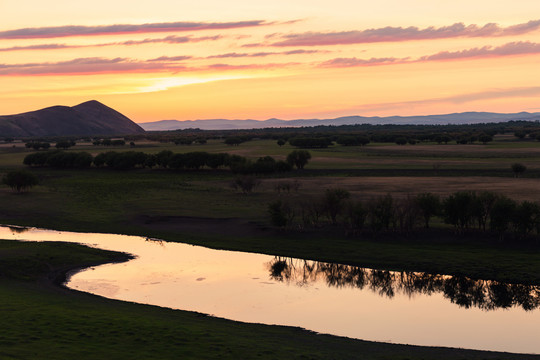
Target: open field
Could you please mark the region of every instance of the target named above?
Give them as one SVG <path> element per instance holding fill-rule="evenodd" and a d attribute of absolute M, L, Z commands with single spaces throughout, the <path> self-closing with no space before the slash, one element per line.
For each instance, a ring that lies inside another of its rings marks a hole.
<path fill-rule="evenodd" d="M 182 171 L 177 172 L 161 169 L 141 169 L 130 171 L 103 169 L 62 170 L 47 168 L 30 169 L 42 182 L 27 193 L 17 194 L 6 187 L 0 187 L 0 203 L 10 205 L 0 207 L 0 223 L 33 226 L 66 230 L 133 234 L 214 247 L 396 270 L 424 271 L 506 281 L 540 284 L 540 248 L 534 244 L 489 243 L 480 237 L 457 237 L 442 224 L 440 228 L 420 233 L 416 238 L 345 238 L 333 229 L 290 234 L 272 228 L 269 224 L 267 205 L 278 197 L 296 200 L 320 194 L 327 188 L 348 189 L 354 198 L 368 199 L 389 193 L 397 198 L 428 191 L 444 196 L 459 190 L 490 190 L 518 200 L 540 201 L 540 143 L 520 142 L 497 141 L 489 145 L 432 145 L 398 146 L 374 143 L 364 147 L 336 147 L 310 150 L 312 158 L 305 170 L 264 177 L 252 194 L 243 194 L 229 186 L 236 176 L 225 170 Z M 95 314 L 100 311 L 114 319 L 113 330 L 121 336 L 113 347 L 132 343 L 135 335 L 120 324 L 135 313 L 143 313 L 141 322 L 126 321 L 127 327 L 141 327 L 149 343 L 162 344 L 159 339 L 153 339 L 152 334 L 162 331 L 170 338 L 181 338 L 174 350 L 194 358 L 203 345 L 210 351 L 207 357 L 229 356 L 221 350 L 230 349 L 231 358 L 245 351 L 255 351 L 254 339 L 270 337 L 268 348 L 273 350 L 276 340 L 265 332 L 281 332 L 278 337 L 307 337 L 287 350 L 313 358 L 325 358 L 324 351 L 310 351 L 313 334 L 298 335 L 298 330 L 240 324 L 191 314 L 109 301 L 81 294 L 71 295 L 48 288 L 1 280 L 2 296 L 14 303 L 24 297 L 28 303 L 19 312 L 32 307 L 51 310 L 51 318 L 43 318 L 46 324 L 62 306 L 72 307 L 74 299 L 82 304 L 79 310 L 82 318 L 73 313 L 61 319 L 76 328 L 93 317 L 97 323 L 106 319 Z M 278 147 L 272 140 L 254 140 L 233 148 L 213 139 L 206 145 L 179 146 L 159 143 L 140 143 L 134 149 L 77 145 L 72 151 L 89 151 L 94 155 L 100 152 L 133 150 L 154 153 L 164 150 L 179 152 L 201 151 L 234 153 L 254 159 L 268 155 L 282 160 L 293 148 L 289 146 Z M 9 170 L 23 168 L 22 161 L 30 151 L 21 147 L 0 147 L 0 177 Z M 386 345 L 376 343 L 373 358 L 445 358 L 431 353 L 407 354 L 402 347 L 385 354 Z M 346 340 L 329 337 L 326 348 L 343 347 L 343 353 L 335 353 L 337 358 L 350 358 L 349 350 L 358 351 L 359 342 L 351 341 L 351 348 L 342 344 Z M 275 188 L 277 182 L 300 182 L 298 192 L 278 193 Z M 231 345 L 226 333 L 231 332 L 228 323 L 242 333 L 253 333 L 258 336 L 234 335 L 247 341 Z M 509 165 L 519 161 L 528 167 L 522 178 L 514 178 Z M 205 342 L 190 342 L 186 334 L 195 330 L 199 335 L 210 334 Z M 179 322 L 196 321 L 185 326 L 183 335 L 174 330 L 174 319 Z M 475 358 L 471 354 L 464 355 L 453 352 L 446 358 Z M 261 351 L 251 355 L 274 358 L 278 356 Z M 35 339 L 44 346 L 51 339 Z M 0 351 L 0 355 L 13 356 L 18 350 L 12 353 Z M 53 310 L 51 303 L 63 304 Z"/>

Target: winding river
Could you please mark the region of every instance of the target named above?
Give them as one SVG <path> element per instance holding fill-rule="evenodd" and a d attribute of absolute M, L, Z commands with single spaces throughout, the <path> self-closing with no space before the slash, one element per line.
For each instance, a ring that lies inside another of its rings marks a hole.
<path fill-rule="evenodd" d="M 31 241 L 63 241 L 80 243 L 104 249 L 132 253 L 135 259 L 125 263 L 104 265 L 83 270 L 72 275 L 67 283 L 68 287 L 110 298 L 185 310 L 190 310 L 239 321 L 297 326 L 318 332 L 368 340 L 419 345 L 459 347 L 463 348 L 540 354 L 540 343 L 537 330 L 540 323 L 540 287 L 469 279 L 436 274 L 375 270 L 344 265 L 248 253 L 218 250 L 178 243 L 171 243 L 134 236 L 65 232 L 40 229 L 1 226 L 0 239 L 9 239 Z"/>

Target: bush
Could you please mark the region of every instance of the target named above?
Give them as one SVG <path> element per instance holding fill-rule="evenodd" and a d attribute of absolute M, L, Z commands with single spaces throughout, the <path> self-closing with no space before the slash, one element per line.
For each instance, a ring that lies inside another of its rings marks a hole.
<path fill-rule="evenodd" d="M 26 156 L 23 161 L 23 164 L 30 166 L 45 166 L 48 158 L 52 152 L 39 152 L 37 153 L 33 153 Z"/>
<path fill-rule="evenodd" d="M 292 152 L 287 156 L 287 164 L 288 162 L 291 166 L 293 165 L 297 167 L 297 169 L 303 169 L 306 164 L 308 163 L 309 159 L 311 159 L 311 155 L 308 151 L 304 150 L 296 150 Z"/>
<path fill-rule="evenodd" d="M 252 176 L 240 176 L 242 177 L 238 177 L 232 182 L 232 187 L 236 189 L 239 189 L 245 194 L 252 192 L 253 189 L 260 184 L 260 180 Z"/>
<path fill-rule="evenodd" d="M 429 228 L 429 222 L 432 217 L 438 215 L 440 211 L 440 207 L 441 205 L 439 196 L 435 195 L 431 193 L 422 193 L 417 195 L 415 201 L 424 220 L 424 224 L 426 228 Z"/>
<path fill-rule="evenodd" d="M 516 178 L 522 176 L 522 174 L 526 171 L 527 167 L 524 165 L 520 163 L 515 163 L 511 165 L 511 168 Z"/>
<path fill-rule="evenodd" d="M 47 158 L 46 164 L 52 167 L 63 168 L 79 168 L 90 167 L 92 163 L 93 159 L 90 153 L 84 152 L 65 152 L 61 151 L 53 154 Z"/>
<path fill-rule="evenodd" d="M 70 141 L 66 140 L 68 141 L 60 141 L 56 143 L 55 147 L 58 149 L 67 149 L 75 145 L 75 143 L 74 141 Z"/>
<path fill-rule="evenodd" d="M 38 178 L 33 174 L 27 171 L 23 170 L 19 170 L 15 171 L 10 171 L 3 177 L 2 182 L 8 186 L 13 190 L 15 190 L 19 193 L 25 191 L 30 188 L 38 184 L 39 182 Z"/>
<path fill-rule="evenodd" d="M 288 222 L 286 217 L 284 208 L 283 207 L 283 202 L 280 200 L 278 200 L 274 202 L 269 204 L 268 208 L 268 212 L 269 212 L 272 225 L 279 227 L 283 227 L 287 225 Z"/>
<path fill-rule="evenodd" d="M 296 147 L 303 148 L 326 148 L 333 144 L 329 137 L 310 138 L 304 137 L 300 137 L 298 138 L 293 138 L 289 140 L 289 144 Z"/>

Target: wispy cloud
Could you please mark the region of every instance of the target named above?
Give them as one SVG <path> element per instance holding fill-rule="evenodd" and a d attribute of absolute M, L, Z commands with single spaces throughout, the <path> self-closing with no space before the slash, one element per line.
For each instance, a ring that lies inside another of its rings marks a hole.
<path fill-rule="evenodd" d="M 63 49 L 77 47 L 79 46 L 75 46 L 64 44 L 39 44 L 39 45 L 17 46 L 5 48 L 0 48 L 0 52 L 16 51 L 27 50 L 46 50 Z"/>
<path fill-rule="evenodd" d="M 263 57 L 275 55 L 295 55 L 308 54 L 321 53 L 325 53 L 328 51 L 312 50 L 307 50 L 300 49 L 296 50 L 282 52 L 267 52 L 245 53 L 239 53 L 235 52 L 215 55 L 208 56 L 207 59 L 220 58 L 234 58 L 257 57 Z"/>
<path fill-rule="evenodd" d="M 118 46 L 131 46 L 155 43 L 161 43 L 176 44 L 206 41 L 215 41 L 223 38 L 223 35 L 208 36 L 202 37 L 180 36 L 171 35 L 163 38 L 150 38 L 139 40 L 131 40 L 119 42 L 100 43 L 83 45 L 71 44 L 45 44 L 22 46 L 17 46 L 4 48 L 0 48 L 0 52 L 31 50 L 48 50 L 63 49 L 84 48 L 95 47 Z"/>
<path fill-rule="evenodd" d="M 409 57 L 401 58 L 390 57 L 380 58 L 360 59 L 355 57 L 349 58 L 336 58 L 320 63 L 319 67 L 350 67 L 373 66 L 412 63 L 433 61 L 456 60 L 471 58 L 479 58 L 500 57 L 529 54 L 540 54 L 540 44 L 531 42 L 512 42 L 497 47 L 491 46 L 487 46 L 462 50 L 453 52 L 449 51 L 445 51 L 430 55 L 423 56 L 415 59 Z"/>
<path fill-rule="evenodd" d="M 146 60 L 149 62 L 175 62 L 182 61 L 190 59 L 192 59 L 192 56 L 176 56 L 172 57 L 166 56 L 162 56 L 157 58 Z"/>
<path fill-rule="evenodd" d="M 351 58 L 336 58 L 323 62 L 318 66 L 325 67 L 346 67 L 369 66 L 374 66 L 383 65 L 396 64 L 410 62 L 408 58 L 403 58 L 387 57 L 381 58 L 359 59 L 355 57 Z"/>
<path fill-rule="evenodd" d="M 94 74 L 131 71 L 136 72 L 147 71 L 170 70 L 174 69 L 179 70 L 183 68 L 181 65 L 175 65 L 167 64 L 165 67 L 162 63 L 143 62 L 125 58 L 115 58 L 111 59 L 95 57 L 89 58 L 79 58 L 67 61 L 38 63 L 10 64 L 0 64 L 0 75 L 8 76 L 19 75 L 61 75 L 84 74 Z"/>
<path fill-rule="evenodd" d="M 123 24 L 92 26 L 85 26 L 75 25 L 51 27 L 28 28 L 24 28 L 4 31 L 0 31 L 0 39 L 24 39 L 47 38 L 54 38 L 76 36 L 85 36 L 108 35 L 143 33 L 173 32 L 226 29 L 263 26 L 273 24 L 262 20 L 253 20 L 251 21 L 227 22 L 220 23 L 206 22 L 173 22 L 157 23 L 135 24 Z"/>
<path fill-rule="evenodd" d="M 456 23 L 450 26 L 421 28 L 415 27 L 387 27 L 354 31 L 334 32 L 311 32 L 283 35 L 282 40 L 269 44 L 272 46 L 315 46 L 389 42 L 463 37 L 490 37 L 513 36 L 540 30 L 540 20 L 533 20 L 526 23 L 519 24 L 506 27 L 502 27 L 494 23 L 489 23 L 482 26 L 474 24 L 468 25 L 461 23 Z M 247 44 L 250 46 L 255 46 L 255 44 Z"/>
<path fill-rule="evenodd" d="M 164 72 L 175 73 L 182 72 L 186 73 L 193 72 L 203 72 L 211 70 L 227 71 L 230 70 L 265 70 L 289 67 L 299 65 L 299 63 L 265 63 L 239 64 L 217 63 L 200 66 L 187 65 L 183 62 L 192 58 L 189 56 L 177 56 L 173 57 L 164 56 L 143 61 L 134 59 L 117 57 L 112 59 L 99 57 L 81 58 L 66 61 L 54 62 L 11 64 L 0 64 L 0 76 L 25 76 L 48 75 L 88 75 L 108 73 L 117 73 L 130 72 L 134 73 L 147 72 Z"/>
<path fill-rule="evenodd" d="M 462 50 L 453 52 L 445 51 L 419 58 L 418 61 L 448 60 L 469 58 L 478 57 L 507 56 L 513 55 L 532 54 L 540 53 L 540 44 L 531 42 L 512 42 L 497 47 L 487 46 Z"/>

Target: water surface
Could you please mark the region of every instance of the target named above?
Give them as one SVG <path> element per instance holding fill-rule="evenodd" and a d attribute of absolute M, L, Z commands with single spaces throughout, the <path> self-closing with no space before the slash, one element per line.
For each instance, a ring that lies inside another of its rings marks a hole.
<path fill-rule="evenodd" d="M 186 310 L 191 310 L 239 321 L 298 326 L 318 332 L 369 340 L 420 345 L 460 347 L 464 348 L 525 353 L 540 353 L 537 330 L 540 323 L 540 287 L 468 279 L 442 275 L 411 272 L 394 272 L 257 254 L 217 250 L 178 243 L 170 243 L 133 236 L 64 232 L 39 229 L 22 230 L 14 227 L 0 227 L 0 239 L 77 242 L 101 248 L 135 254 L 137 258 L 126 263 L 104 265 L 87 269 L 73 275 L 67 285 L 72 288 L 111 298 Z"/>

